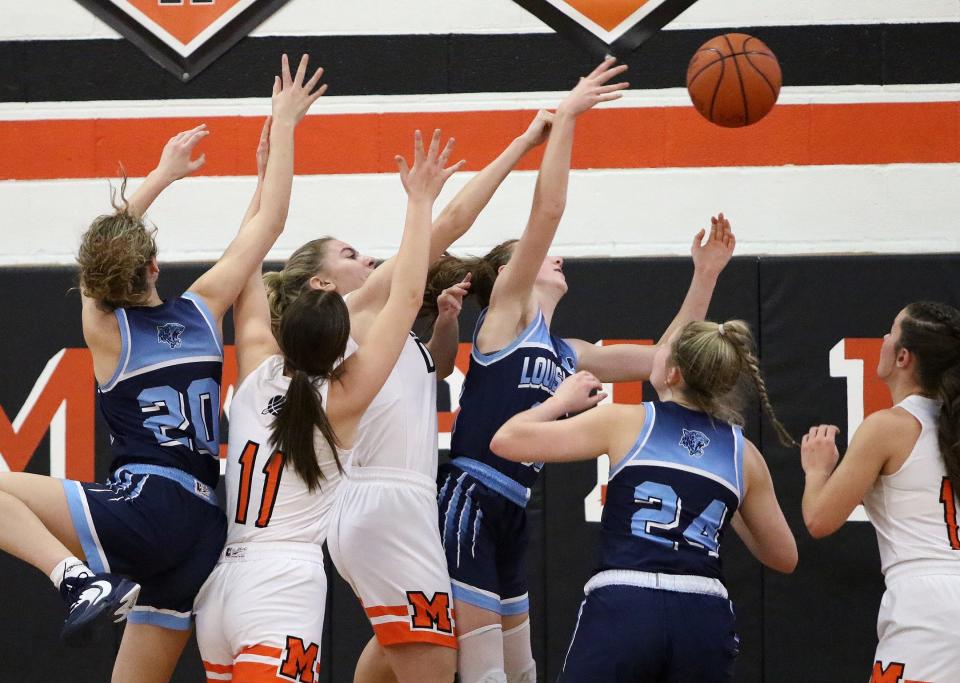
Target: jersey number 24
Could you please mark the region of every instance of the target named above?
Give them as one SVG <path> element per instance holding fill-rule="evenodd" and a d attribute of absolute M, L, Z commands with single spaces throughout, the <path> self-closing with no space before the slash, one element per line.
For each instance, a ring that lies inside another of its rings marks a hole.
<path fill-rule="evenodd" d="M 645 506 L 632 515 L 631 527 L 633 535 L 677 550 L 679 542 L 656 533 L 656 531 L 670 531 L 678 528 L 682 506 L 682 501 L 671 486 L 659 483 L 647 481 L 636 487 L 634 495 L 635 502 Z M 709 555 L 718 557 L 719 547 L 719 531 L 723 524 L 728 511 L 726 506 L 721 500 L 713 500 L 706 508 L 683 532 L 682 536 L 685 541 L 693 546 L 706 549 Z"/>

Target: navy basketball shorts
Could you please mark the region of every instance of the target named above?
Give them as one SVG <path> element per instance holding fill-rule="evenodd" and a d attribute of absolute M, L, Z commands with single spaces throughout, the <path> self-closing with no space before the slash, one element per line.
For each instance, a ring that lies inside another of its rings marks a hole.
<path fill-rule="evenodd" d="M 96 572 L 109 572 L 129 577 L 142 585 L 138 600 L 128 617 L 128 622 L 148 624 L 175 630 L 191 629 L 194 599 L 216 564 L 226 539 L 226 519 L 211 489 L 181 470 L 150 465 L 127 465 L 116 471 L 105 484 L 63 481 L 71 516 L 89 567 Z"/>
<path fill-rule="evenodd" d="M 506 616 L 529 612 L 529 605 L 525 556 L 529 538 L 525 508 L 512 502 L 454 465 L 446 464 L 439 469 L 438 482 L 439 527 L 451 582 L 454 599 Z"/>
<path fill-rule="evenodd" d="M 730 600 L 713 595 L 622 585 L 606 585 L 589 591 L 580 608 L 578 619 L 558 683 L 732 683 L 735 660 L 739 652 L 739 639 L 735 630 L 735 618 Z"/>

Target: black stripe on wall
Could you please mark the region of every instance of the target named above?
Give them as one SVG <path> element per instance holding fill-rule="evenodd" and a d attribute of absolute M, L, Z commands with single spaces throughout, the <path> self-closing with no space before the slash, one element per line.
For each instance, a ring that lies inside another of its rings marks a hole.
<path fill-rule="evenodd" d="M 125 40 L 0 41 L 0 101 L 72 101 L 150 99 L 267 97 L 283 50 L 294 56 L 306 51 L 328 70 L 331 95 L 412 94 L 547 91 L 567 89 L 593 66 L 589 57 L 556 34 L 449 35 L 281 37 L 245 38 L 191 82 L 182 83 Z M 924 24 L 850 25 L 732 28 L 728 31 L 747 32 L 766 42 L 780 59 L 786 85 L 804 86 L 960 83 L 960 60 L 955 59 L 955 46 L 960 40 L 960 23 Z M 630 57 L 629 80 L 634 88 L 683 87 L 687 63 L 697 48 L 721 29 L 661 31 Z"/>

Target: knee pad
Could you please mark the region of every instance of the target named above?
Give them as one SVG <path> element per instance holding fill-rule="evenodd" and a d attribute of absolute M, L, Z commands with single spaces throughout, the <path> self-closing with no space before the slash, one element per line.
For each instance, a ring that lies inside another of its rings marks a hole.
<path fill-rule="evenodd" d="M 508 683 L 504 668 L 504 655 L 502 629 L 498 623 L 476 629 L 458 637 L 458 669 L 461 683 Z"/>
<path fill-rule="evenodd" d="M 536 683 L 536 663 L 533 658 L 530 637 L 530 627 L 529 618 L 521 624 L 502 633 L 504 656 L 504 667 L 508 683 Z"/>

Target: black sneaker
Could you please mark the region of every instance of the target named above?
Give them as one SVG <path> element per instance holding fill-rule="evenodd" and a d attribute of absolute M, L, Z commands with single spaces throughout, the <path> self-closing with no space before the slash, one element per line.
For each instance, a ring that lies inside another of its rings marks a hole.
<path fill-rule="evenodd" d="M 105 574 L 85 574 L 78 577 L 69 577 L 64 579 L 60 587 L 61 595 L 70 606 L 70 610 L 61 633 L 61 638 L 69 645 L 81 645 L 89 641 L 99 627 L 110 622 L 118 623 L 123 621 L 135 603 L 140 591 L 140 585 L 132 581 L 116 575 Z"/>

